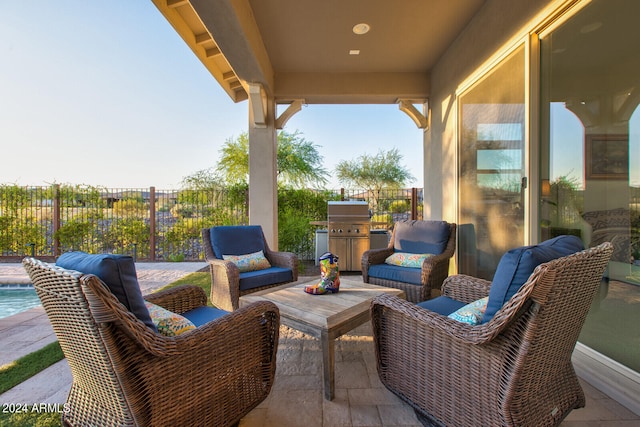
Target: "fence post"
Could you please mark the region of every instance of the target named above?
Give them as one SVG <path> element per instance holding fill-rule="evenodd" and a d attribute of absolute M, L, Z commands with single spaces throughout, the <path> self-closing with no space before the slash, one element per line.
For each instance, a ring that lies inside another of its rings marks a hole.
<path fill-rule="evenodd" d="M 340 200 L 343 201 L 345 200 L 345 189 L 343 188 L 342 187 L 340 191 L 341 193 Z"/>
<path fill-rule="evenodd" d="M 418 211 L 417 206 L 417 188 L 412 188 L 411 193 L 411 219 L 416 221 L 418 216 L 417 211 Z"/>
<path fill-rule="evenodd" d="M 54 184 L 53 187 L 54 190 L 53 195 L 53 237 L 54 235 L 53 244 L 53 253 L 54 257 L 58 257 L 60 254 L 60 241 L 58 237 L 57 238 L 58 233 L 57 233 L 60 228 L 60 188 L 59 184 Z"/>
<path fill-rule="evenodd" d="M 150 202 L 149 206 L 150 214 L 150 243 L 149 254 L 151 261 L 156 261 L 156 224 L 155 187 L 151 185 L 150 190 Z"/>

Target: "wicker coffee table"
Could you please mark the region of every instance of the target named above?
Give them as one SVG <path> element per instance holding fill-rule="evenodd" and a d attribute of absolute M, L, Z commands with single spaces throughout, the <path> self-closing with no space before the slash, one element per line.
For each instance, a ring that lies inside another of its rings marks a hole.
<path fill-rule="evenodd" d="M 255 301 L 267 300 L 275 303 L 280 311 L 281 323 L 320 340 L 323 356 L 323 367 L 324 395 L 327 400 L 332 400 L 334 396 L 335 385 L 334 376 L 334 340 L 371 319 L 369 311 L 371 301 L 374 297 L 385 293 L 404 297 L 404 291 L 365 283 L 361 280 L 351 280 L 347 278 L 341 277 L 340 291 L 335 294 L 311 295 L 304 292 L 304 286 L 317 283 L 320 278 L 292 283 L 245 295 L 240 298 L 240 307 Z"/>

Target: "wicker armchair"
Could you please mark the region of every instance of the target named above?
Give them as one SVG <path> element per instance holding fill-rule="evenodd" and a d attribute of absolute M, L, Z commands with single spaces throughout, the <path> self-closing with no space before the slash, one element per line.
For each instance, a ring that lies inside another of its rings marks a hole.
<path fill-rule="evenodd" d="M 456 246 L 456 224 L 437 221 L 402 221 L 395 224 L 388 246 L 380 249 L 372 249 L 364 252 L 362 258 L 362 273 L 364 282 L 382 286 L 397 288 L 405 291 L 407 301 L 416 302 L 428 300 L 438 295 L 444 279 L 448 276 L 450 259 L 454 254 Z M 398 229 L 416 223 L 414 224 L 444 224 L 448 229 L 448 237 L 444 250 L 440 253 L 425 259 L 422 264 L 421 273 L 415 283 L 410 283 L 392 278 L 399 275 L 393 273 L 386 277 L 376 277 L 370 274 L 370 267 L 377 265 L 383 265 L 386 259 L 395 252 L 397 252 L 400 244 L 397 237 Z"/>
<path fill-rule="evenodd" d="M 520 289 L 496 314 L 489 322 L 473 326 L 449 318 L 394 297 L 380 296 L 373 301 L 371 311 L 379 377 L 385 386 L 413 407 L 423 425 L 477 426 L 543 426 L 558 425 L 573 409 L 585 406 L 585 398 L 571 361 L 573 349 L 607 263 L 614 249 L 609 242 L 599 246 L 539 265 Z M 462 275 L 448 277 L 443 286 L 443 294 L 459 301 L 470 302 L 488 295 L 490 282 Z"/>
<path fill-rule="evenodd" d="M 205 257 L 210 267 L 212 284 L 210 297 L 212 302 L 216 307 L 230 311 L 238 309 L 240 296 L 298 280 L 298 258 L 294 253 L 274 251 L 270 249 L 260 226 L 219 226 L 211 228 L 202 229 L 202 238 Z M 233 235 L 233 242 L 226 242 L 229 248 L 227 254 L 240 255 L 262 250 L 271 267 L 260 271 L 241 272 L 233 262 L 222 259 L 222 253 L 218 254 L 211 241 L 216 239 L 216 235 L 223 235 L 218 241 L 224 241 Z"/>
<path fill-rule="evenodd" d="M 276 305 L 258 303 L 228 314 L 179 336 L 167 337 L 156 333 L 125 308 L 98 277 L 48 264 L 32 258 L 24 258 L 23 264 L 33 282 L 71 369 L 73 381 L 62 418 L 63 425 L 130 426 L 185 426 L 206 425 L 225 426 L 237 424 L 241 418 L 268 396 L 274 379 L 279 328 L 279 313 Z M 146 296 L 147 300 L 174 312 L 181 313 L 206 305 L 207 298 L 202 289 L 194 286 L 184 286 Z"/>

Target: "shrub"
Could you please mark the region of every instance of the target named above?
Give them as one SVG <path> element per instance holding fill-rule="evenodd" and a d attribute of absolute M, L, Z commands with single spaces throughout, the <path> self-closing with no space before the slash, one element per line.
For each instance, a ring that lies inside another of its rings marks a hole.
<path fill-rule="evenodd" d="M 387 224 L 387 228 L 390 228 L 393 224 L 393 216 L 390 214 L 377 214 L 372 216 L 371 221 L 374 222 L 386 223 Z"/>
<path fill-rule="evenodd" d="M 405 200 L 396 200 L 392 202 L 391 201 L 389 208 L 389 210 L 393 213 L 404 213 L 409 211 L 411 207 L 411 205 L 409 201 Z"/>
<path fill-rule="evenodd" d="M 117 221 L 112 221 L 102 238 L 104 245 L 104 250 L 111 252 L 126 252 L 131 251 L 135 246 L 137 249 L 137 256 L 146 257 L 149 255 L 149 243 L 150 227 L 144 220 L 136 218 L 122 218 Z"/>
<path fill-rule="evenodd" d="M 313 239 L 312 228 L 309 223 L 310 219 L 306 216 L 301 216 L 295 211 L 288 210 L 279 215 L 278 224 L 278 247 L 280 251 L 286 251 L 301 254 L 312 253 L 313 249 Z"/>
<path fill-rule="evenodd" d="M 178 218 L 193 218 L 196 210 L 196 208 L 193 204 L 178 203 L 171 208 L 170 211 L 173 217 Z"/>
<path fill-rule="evenodd" d="M 141 215 L 147 216 L 148 208 L 144 202 L 139 200 L 133 199 L 123 199 L 113 203 L 113 213 L 123 216 L 130 215 Z"/>
<path fill-rule="evenodd" d="M 166 241 L 171 244 L 179 244 L 191 239 L 199 239 L 201 235 L 201 230 L 205 227 L 203 218 L 182 218 L 175 223 L 165 234 Z"/>
<path fill-rule="evenodd" d="M 309 222 L 316 220 L 327 220 L 327 203 L 332 193 L 324 191 L 302 190 L 281 188 L 278 192 L 278 238 L 279 250 L 293 252 L 300 255 L 313 254 L 313 234 L 314 228 Z"/>
<path fill-rule="evenodd" d="M 86 221 L 73 219 L 65 222 L 54 234 L 54 238 L 58 239 L 62 247 L 66 249 L 77 250 L 83 249 L 85 242 L 90 241 L 91 231 L 95 228 L 95 224 L 89 221 Z"/>
<path fill-rule="evenodd" d="M 171 254 L 167 256 L 167 261 L 172 262 L 182 262 L 185 260 L 185 256 L 183 253 L 179 253 L 177 254 Z"/>

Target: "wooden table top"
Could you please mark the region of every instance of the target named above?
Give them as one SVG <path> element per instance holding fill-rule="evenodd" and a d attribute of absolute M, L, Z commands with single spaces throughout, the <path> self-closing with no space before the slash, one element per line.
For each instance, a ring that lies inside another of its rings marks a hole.
<path fill-rule="evenodd" d="M 245 295 L 240 298 L 242 305 L 255 301 L 264 300 L 271 301 L 278 306 L 281 316 L 294 322 L 308 325 L 321 330 L 330 331 L 345 325 L 350 328 L 350 322 L 354 319 L 368 314 L 369 307 L 373 298 L 384 293 L 404 297 L 404 290 L 379 286 L 341 277 L 339 292 L 334 294 L 329 293 L 322 295 L 307 294 L 304 290 L 305 286 L 318 283 L 320 278 L 285 285 Z"/>

